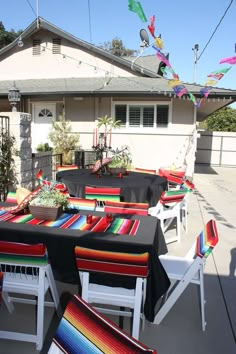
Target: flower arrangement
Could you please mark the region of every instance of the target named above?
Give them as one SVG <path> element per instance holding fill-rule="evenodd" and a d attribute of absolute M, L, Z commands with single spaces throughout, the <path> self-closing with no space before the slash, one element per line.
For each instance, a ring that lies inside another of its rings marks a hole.
<path fill-rule="evenodd" d="M 42 206 L 53 207 L 60 206 L 64 208 L 66 208 L 69 204 L 67 197 L 63 194 L 57 189 L 55 187 L 55 183 L 51 182 L 51 184 L 49 185 L 43 185 L 41 190 L 39 192 L 36 197 L 31 200 L 30 205 L 31 206 Z"/>
<path fill-rule="evenodd" d="M 126 145 L 125 145 L 120 148 L 122 149 L 111 150 L 111 153 L 113 153 L 112 160 L 109 164 L 109 168 L 127 168 L 131 167 L 132 159 L 131 153 L 129 147 Z"/>

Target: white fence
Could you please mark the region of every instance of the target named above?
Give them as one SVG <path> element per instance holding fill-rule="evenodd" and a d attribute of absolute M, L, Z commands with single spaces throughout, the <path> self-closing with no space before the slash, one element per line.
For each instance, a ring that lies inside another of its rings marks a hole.
<path fill-rule="evenodd" d="M 196 164 L 203 164 L 219 166 L 225 167 L 229 166 L 230 167 L 236 167 L 236 133 L 232 132 L 218 132 L 200 131 L 197 141 Z"/>

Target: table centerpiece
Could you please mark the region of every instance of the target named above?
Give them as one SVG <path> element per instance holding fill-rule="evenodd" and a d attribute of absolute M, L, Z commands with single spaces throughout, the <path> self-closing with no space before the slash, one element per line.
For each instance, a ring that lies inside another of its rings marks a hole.
<path fill-rule="evenodd" d="M 62 213 L 63 209 L 67 207 L 69 203 L 67 197 L 61 193 L 58 189 L 56 189 L 53 183 L 49 186 L 44 184 L 39 192 L 36 197 L 31 200 L 29 204 L 29 210 L 32 215 L 36 218 L 42 220 L 49 220 L 53 221 L 57 219 Z"/>

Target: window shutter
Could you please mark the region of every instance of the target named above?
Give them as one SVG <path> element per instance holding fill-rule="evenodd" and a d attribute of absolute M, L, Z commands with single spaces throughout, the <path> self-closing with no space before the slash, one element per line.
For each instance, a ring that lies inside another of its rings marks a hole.
<path fill-rule="evenodd" d="M 61 54 L 61 40 L 60 38 L 56 38 L 51 41 L 53 41 L 53 45 L 52 52 L 54 54 Z"/>
<path fill-rule="evenodd" d="M 41 44 L 41 40 L 39 39 L 35 39 L 33 40 L 33 44 L 32 51 L 33 55 L 40 55 L 41 53 L 41 47 L 40 49 Z"/>

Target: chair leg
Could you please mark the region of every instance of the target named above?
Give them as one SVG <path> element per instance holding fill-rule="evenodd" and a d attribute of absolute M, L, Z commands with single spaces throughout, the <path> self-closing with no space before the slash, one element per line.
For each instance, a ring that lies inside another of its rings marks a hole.
<path fill-rule="evenodd" d="M 57 313 L 58 317 L 60 318 L 62 315 L 62 310 L 60 304 L 59 297 L 55 281 L 53 274 L 52 269 L 50 265 L 47 265 L 46 272 L 47 277 L 49 284 L 50 289 L 55 306 Z"/>
<path fill-rule="evenodd" d="M 199 283 L 200 299 L 201 314 L 202 326 L 202 330 L 205 331 L 206 324 L 205 317 L 205 301 L 204 286 L 204 282 L 203 267 L 201 267 L 201 269 L 199 271 L 200 285 Z"/>
<path fill-rule="evenodd" d="M 135 297 L 135 301 L 133 315 L 133 323 L 132 336 L 136 339 L 138 340 L 139 338 L 140 322 L 141 312 L 141 308 L 143 289 L 143 279 L 139 278 L 137 278 L 136 282 Z"/>
<path fill-rule="evenodd" d="M 42 269 L 40 269 L 39 272 L 39 289 L 37 305 L 37 325 L 36 334 L 36 346 L 37 350 L 41 350 L 43 345 L 43 338 L 44 332 L 43 334 L 44 322 L 44 307 L 45 287 L 45 271 Z"/>
<path fill-rule="evenodd" d="M 14 305 L 12 301 L 11 302 L 11 298 L 7 292 L 3 292 L 2 294 L 2 298 L 8 310 L 8 312 L 12 314 L 14 310 Z"/>

